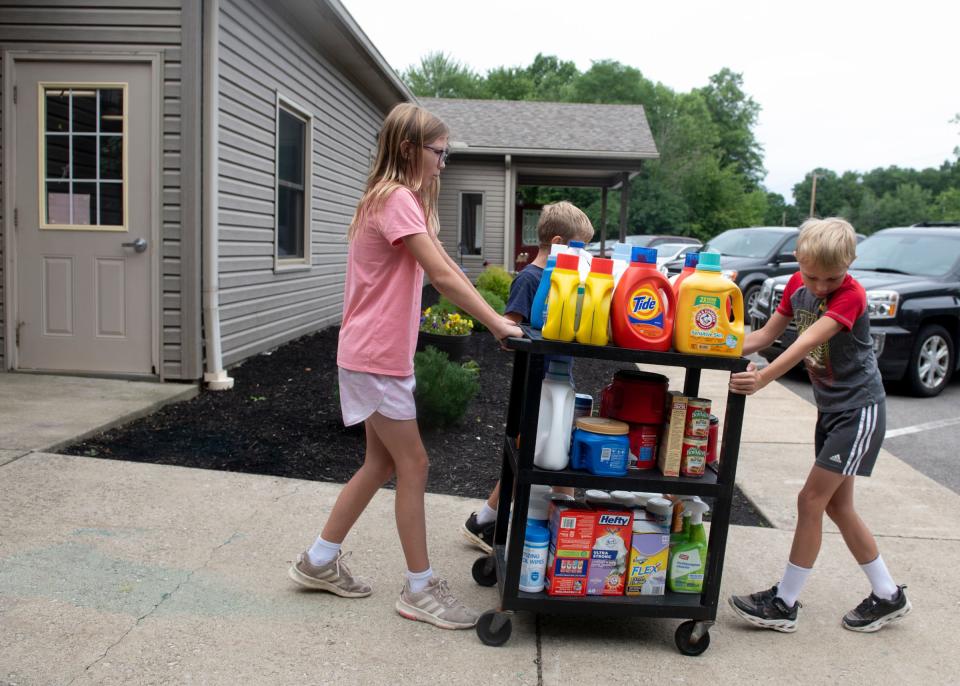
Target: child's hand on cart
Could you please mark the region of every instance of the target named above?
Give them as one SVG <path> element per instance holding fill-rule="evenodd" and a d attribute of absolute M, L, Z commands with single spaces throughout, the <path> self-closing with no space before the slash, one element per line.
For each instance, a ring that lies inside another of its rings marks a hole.
<path fill-rule="evenodd" d="M 502 349 L 507 349 L 504 343 L 505 339 L 510 337 L 523 338 L 523 333 L 521 328 L 512 321 L 505 317 L 501 317 L 498 321 L 496 328 L 491 328 L 491 332 L 500 343 Z"/>

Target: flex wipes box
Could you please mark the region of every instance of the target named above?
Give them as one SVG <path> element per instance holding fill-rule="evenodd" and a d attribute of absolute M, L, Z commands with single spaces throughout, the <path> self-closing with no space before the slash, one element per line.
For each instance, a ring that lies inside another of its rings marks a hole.
<path fill-rule="evenodd" d="M 658 467 L 664 476 L 675 477 L 680 475 L 682 449 L 688 404 L 688 398 L 677 391 L 669 391 L 667 395 L 665 416 L 667 421 L 662 432 L 661 442 L 658 452 Z"/>
<path fill-rule="evenodd" d="M 644 595 L 664 595 L 666 590 L 667 574 L 669 558 L 670 533 L 669 518 L 657 520 L 644 510 L 634 510 L 634 518 L 632 530 L 632 539 L 625 594 L 629 596 Z"/>
<path fill-rule="evenodd" d="M 549 595 L 564 596 L 586 596 L 588 572 L 594 539 L 595 511 L 584 505 L 577 503 L 561 503 L 555 502 L 551 504 L 550 531 L 551 535 L 546 568 L 546 591 Z"/>
<path fill-rule="evenodd" d="M 632 512 L 627 509 L 596 509 L 594 513 L 595 520 L 590 563 L 588 572 L 587 595 L 623 595 L 626 581 L 626 573 L 630 547 L 632 526 Z"/>

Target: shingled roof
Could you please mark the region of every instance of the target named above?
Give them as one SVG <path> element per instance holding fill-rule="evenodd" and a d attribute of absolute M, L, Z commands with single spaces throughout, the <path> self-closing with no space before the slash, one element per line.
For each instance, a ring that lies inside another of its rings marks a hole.
<path fill-rule="evenodd" d="M 417 98 L 422 105 L 445 121 L 451 131 L 451 142 L 463 151 L 492 152 L 550 156 L 582 153 L 586 156 L 631 159 L 655 158 L 659 156 L 642 106 L 518 101 Z"/>

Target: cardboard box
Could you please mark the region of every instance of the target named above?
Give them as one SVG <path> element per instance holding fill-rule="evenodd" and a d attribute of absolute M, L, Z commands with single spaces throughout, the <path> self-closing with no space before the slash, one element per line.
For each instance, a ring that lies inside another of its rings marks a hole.
<path fill-rule="evenodd" d="M 626 581 L 632 530 L 632 513 L 629 509 L 609 508 L 597 509 L 594 513 L 595 521 L 587 584 L 587 595 L 623 595 Z"/>
<path fill-rule="evenodd" d="M 663 428 L 657 461 L 660 470 L 664 476 L 675 477 L 680 475 L 682 448 L 688 403 L 688 398 L 677 391 L 668 391 L 665 414 L 667 421 Z"/>
<path fill-rule="evenodd" d="M 556 503 L 551 503 L 550 530 L 551 536 L 547 561 L 545 590 L 549 595 L 570 596 L 586 596 L 589 564 L 594 540 L 595 511 L 580 503 Z"/>
<path fill-rule="evenodd" d="M 646 516 L 645 510 L 634 510 L 634 518 L 630 556 L 625 592 L 627 596 L 646 595 L 664 595 L 666 590 L 667 574 L 669 555 L 670 533 L 669 525 L 659 523 Z"/>

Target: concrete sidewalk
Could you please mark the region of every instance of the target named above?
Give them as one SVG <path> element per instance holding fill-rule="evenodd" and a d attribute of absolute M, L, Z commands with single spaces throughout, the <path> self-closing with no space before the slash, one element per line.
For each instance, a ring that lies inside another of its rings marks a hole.
<path fill-rule="evenodd" d="M 858 503 L 899 583 L 907 583 L 914 611 L 907 619 L 870 636 L 842 630 L 839 617 L 865 597 L 869 586 L 838 535 L 828 528 L 820 560 L 804 594 L 799 630 L 791 635 L 752 629 L 721 604 L 708 651 L 698 659 L 680 656 L 672 642 L 677 620 L 634 619 L 623 621 L 513 616 L 513 637 L 501 649 L 483 646 L 472 631 L 450 632 L 402 619 L 393 609 L 405 569 L 394 526 L 392 490 L 378 493 L 346 543 L 352 568 L 374 580 L 374 595 L 353 601 L 299 590 L 286 578 L 286 566 L 314 538 L 340 490 L 333 484 L 75 457 L 33 452 L 0 468 L 0 684 L 334 684 L 514 684 L 714 682 L 877 684 L 891 682 L 956 683 L 954 657 L 960 647 L 959 594 L 949 572 L 960 564 L 960 542 L 952 525 L 960 520 L 960 497 L 884 453 L 872 478 L 858 483 Z M 813 407 L 775 384 L 748 401 L 738 481 L 777 528 L 731 527 L 723 579 L 723 595 L 753 591 L 772 584 L 782 571 L 792 536 L 794 498 L 812 461 Z M 478 502 L 433 494 L 427 500 L 428 532 L 433 565 L 468 603 L 491 609 L 497 603 L 496 590 L 474 585 L 469 568 L 479 554 L 462 542 L 457 528 Z M 724 376 L 704 373 L 700 395 L 725 398 Z"/>

